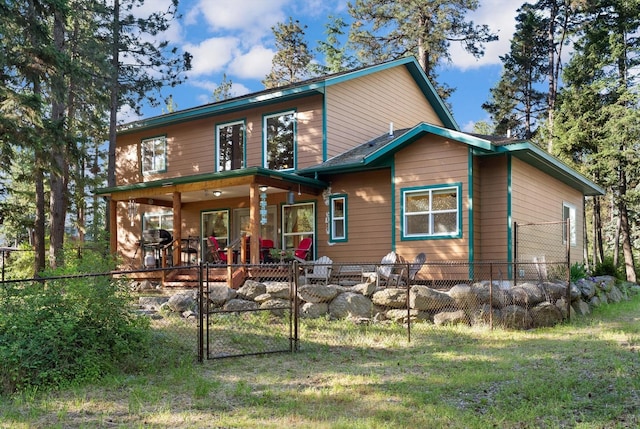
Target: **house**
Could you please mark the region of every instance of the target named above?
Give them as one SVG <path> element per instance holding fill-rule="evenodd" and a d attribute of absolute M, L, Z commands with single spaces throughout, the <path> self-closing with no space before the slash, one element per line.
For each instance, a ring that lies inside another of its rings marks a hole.
<path fill-rule="evenodd" d="M 312 259 L 327 254 L 334 262 L 377 261 L 392 249 L 408 259 L 423 251 L 430 261 L 513 260 L 513 222 L 550 222 L 571 219 L 571 259 L 583 260 L 584 197 L 603 194 L 603 189 L 531 143 L 463 133 L 414 58 L 410 57 L 327 76 L 129 123 L 119 129 L 116 152 L 116 186 L 96 191 L 110 198 L 111 247 L 135 268 L 144 265 L 144 253 L 138 250 L 143 231 L 160 228 L 169 231 L 177 244 L 191 237 L 199 244 L 192 258 L 205 259 L 207 237 L 214 236 L 223 248 L 244 235 L 272 240 L 279 249 L 293 249 L 305 236 L 313 239 Z M 251 239 L 248 250 L 252 264 L 260 261 L 260 243 Z M 561 246 L 566 236 L 560 233 L 548 239 Z M 174 266 L 185 262 L 177 250 L 171 258 Z"/>

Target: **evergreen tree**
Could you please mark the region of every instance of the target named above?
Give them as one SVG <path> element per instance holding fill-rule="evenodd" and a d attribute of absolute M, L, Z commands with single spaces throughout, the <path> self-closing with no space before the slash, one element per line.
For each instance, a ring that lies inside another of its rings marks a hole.
<path fill-rule="evenodd" d="M 437 82 L 436 66 L 451 60 L 449 49 L 451 43 L 461 43 L 466 51 L 479 58 L 484 54 L 484 44 L 496 40 L 498 36 L 491 33 L 488 26 L 475 24 L 465 18 L 466 14 L 476 10 L 480 3 L 476 0 L 434 0 L 426 1 L 404 0 L 357 0 L 348 3 L 348 10 L 354 20 L 350 33 L 350 42 L 356 51 L 359 61 L 363 64 L 377 63 L 411 55 L 416 56 L 421 66 L 440 94 L 445 100 L 452 90 Z"/>
<path fill-rule="evenodd" d="M 233 83 L 230 79 L 228 79 L 225 72 L 223 75 L 222 81 L 214 90 L 212 96 L 212 101 L 217 102 L 232 98 L 233 95 L 231 91 Z"/>
<path fill-rule="evenodd" d="M 531 140 L 536 130 L 536 123 L 541 113 L 546 111 L 545 94 L 536 88 L 536 84 L 543 80 L 547 69 L 545 65 L 546 53 L 545 41 L 546 37 L 542 30 L 545 20 L 532 5 L 526 4 L 519 9 L 516 30 L 511 42 L 510 52 L 501 58 L 503 65 L 503 70 L 501 78 L 497 85 L 490 90 L 491 100 L 481 105 L 492 117 L 493 122 L 497 124 L 495 132 L 501 135 L 505 135 L 510 132 L 514 136 Z"/>
<path fill-rule="evenodd" d="M 315 73 L 320 75 L 336 73 L 352 69 L 357 66 L 357 61 L 350 53 L 347 46 L 343 45 L 340 39 L 347 34 L 345 29 L 349 26 L 342 17 L 334 16 L 329 16 L 329 20 L 325 27 L 326 40 L 318 41 L 317 51 L 324 56 L 324 65 L 318 64 L 312 64 Z"/>
<path fill-rule="evenodd" d="M 313 56 L 309 53 L 307 42 L 305 40 L 305 33 L 306 25 L 302 26 L 299 21 L 295 21 L 290 17 L 288 23 L 279 23 L 272 28 L 275 39 L 275 43 L 277 51 L 272 61 L 272 69 L 262 82 L 266 88 L 272 88 L 294 83 L 307 78 L 310 70 L 309 67 Z"/>

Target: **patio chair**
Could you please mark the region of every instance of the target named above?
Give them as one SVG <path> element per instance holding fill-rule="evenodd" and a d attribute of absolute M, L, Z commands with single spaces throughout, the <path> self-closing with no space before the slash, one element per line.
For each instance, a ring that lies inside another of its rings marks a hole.
<path fill-rule="evenodd" d="M 307 283 L 311 283 L 315 281 L 322 281 L 326 284 L 328 284 L 331 277 L 332 269 L 332 265 L 333 261 L 327 256 L 323 256 L 314 261 L 310 262 L 303 265 L 303 274 L 305 277 Z"/>
<path fill-rule="evenodd" d="M 307 261 L 311 253 L 311 249 L 313 242 L 311 238 L 303 238 L 299 243 L 297 247 L 294 252 L 294 259 L 298 260 L 299 262 L 303 262 Z"/>
<path fill-rule="evenodd" d="M 210 236 L 207 240 L 207 246 L 209 253 L 211 262 L 218 264 L 223 264 L 227 263 L 228 258 L 226 253 L 221 249 L 217 240 L 214 236 Z"/>
<path fill-rule="evenodd" d="M 273 240 L 267 239 L 262 239 L 261 237 L 260 242 L 261 262 L 267 263 L 274 262 L 274 260 L 271 256 L 271 250 L 275 247 L 274 244 Z"/>
<path fill-rule="evenodd" d="M 398 273 L 395 264 L 399 262 L 399 257 L 393 250 L 383 257 L 379 265 L 376 270 L 376 285 L 379 286 L 382 284 L 389 286 L 393 285 L 394 282 L 396 286 L 399 284 L 401 273 Z"/>
<path fill-rule="evenodd" d="M 420 270 L 426 261 L 426 257 L 425 253 L 419 253 L 414 259 L 412 263 L 410 264 L 409 269 L 409 280 L 412 281 Z"/>

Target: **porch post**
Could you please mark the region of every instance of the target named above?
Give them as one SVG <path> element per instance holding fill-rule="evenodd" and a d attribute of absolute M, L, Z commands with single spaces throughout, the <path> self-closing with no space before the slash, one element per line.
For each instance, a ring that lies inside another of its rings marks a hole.
<path fill-rule="evenodd" d="M 259 212 L 259 185 L 253 181 L 250 186 L 250 231 L 251 235 L 250 248 L 250 264 L 259 264 L 260 260 L 260 235 Z"/>
<path fill-rule="evenodd" d="M 180 265 L 181 259 L 181 228 L 182 224 L 181 215 L 181 193 L 176 191 L 177 192 L 173 192 L 173 236 L 174 242 L 171 244 L 173 249 L 173 267 Z"/>
<path fill-rule="evenodd" d="M 113 256 L 117 254 L 118 231 L 117 226 L 117 201 L 113 200 L 113 198 L 109 198 L 109 224 L 110 236 L 109 238 L 110 252 Z"/>

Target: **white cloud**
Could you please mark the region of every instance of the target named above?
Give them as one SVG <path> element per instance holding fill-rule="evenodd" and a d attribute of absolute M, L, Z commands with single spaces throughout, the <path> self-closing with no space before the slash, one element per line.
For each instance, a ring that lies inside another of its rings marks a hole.
<path fill-rule="evenodd" d="M 510 39 L 515 31 L 517 10 L 525 1 L 503 0 L 485 0 L 480 3 L 480 7 L 473 13 L 468 15 L 468 19 L 473 21 L 477 25 L 488 25 L 491 31 L 499 36 L 499 40 L 485 44 L 485 53 L 483 57 L 477 59 L 465 51 L 459 43 L 452 44 L 450 49 L 453 66 L 462 69 L 476 68 L 487 65 L 501 64 L 500 56 L 509 52 L 510 48 Z"/>
<path fill-rule="evenodd" d="M 187 51 L 193 55 L 192 64 L 192 68 L 188 75 L 195 76 L 205 75 L 222 71 L 232 59 L 237 49 L 239 41 L 236 37 L 218 37 L 205 40 L 196 45 L 192 44 L 185 44 L 182 50 Z"/>
<path fill-rule="evenodd" d="M 242 33 L 244 42 L 251 43 L 271 34 L 271 27 L 279 22 L 283 22 L 286 18 L 282 8 L 292 0 L 218 0 L 214 2 L 207 0 L 199 0 L 197 7 L 211 27 L 211 31 L 238 31 Z"/>
<path fill-rule="evenodd" d="M 272 64 L 272 59 L 275 54 L 274 51 L 263 46 L 254 46 L 247 52 L 234 58 L 229 65 L 228 71 L 231 76 L 235 76 L 247 79 L 262 79 L 270 72 Z"/>

